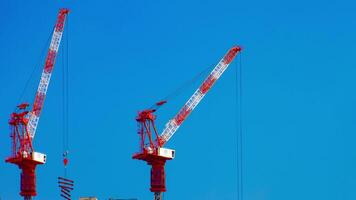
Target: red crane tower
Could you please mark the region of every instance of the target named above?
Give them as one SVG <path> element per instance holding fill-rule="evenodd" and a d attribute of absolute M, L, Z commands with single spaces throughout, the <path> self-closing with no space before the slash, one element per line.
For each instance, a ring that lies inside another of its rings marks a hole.
<path fill-rule="evenodd" d="M 242 49 L 238 46 L 233 46 L 214 68 L 198 89 L 197 89 L 186 103 L 175 116 L 175 117 L 166 123 L 165 128 L 161 134 L 158 134 L 155 124 L 156 117 L 154 113 L 157 109 L 159 107 L 167 102 L 166 100 L 158 102 L 152 107 L 138 113 L 136 120 L 138 123 L 138 133 L 140 137 L 140 152 L 134 154 L 132 157 L 134 159 L 146 161 L 148 165 L 151 165 L 151 186 L 150 190 L 154 193 L 154 200 L 162 200 L 163 192 L 166 192 L 165 177 L 165 173 L 164 169 L 166 161 L 174 158 L 175 154 L 175 150 L 164 148 L 163 147 L 178 129 L 180 126 L 189 115 L 204 97 L 214 84 L 224 72 L 235 57 Z M 148 137 L 148 143 L 144 142 Z"/>
<path fill-rule="evenodd" d="M 46 160 L 46 155 L 35 151 L 32 142 L 34 138 L 46 95 L 55 62 L 56 57 L 61 40 L 67 14 L 69 13 L 69 9 L 60 9 L 54 29 L 43 70 L 33 106 L 31 111 L 27 110 L 29 103 L 23 103 L 18 106 L 17 105 L 18 111 L 11 114 L 9 122 L 11 129 L 10 136 L 12 140 L 12 154 L 4 161 L 17 165 L 21 170 L 21 190 L 20 195 L 24 197 L 24 200 L 31 200 L 33 196 L 37 196 L 36 189 L 36 177 L 35 170 L 37 165 L 45 164 Z"/>

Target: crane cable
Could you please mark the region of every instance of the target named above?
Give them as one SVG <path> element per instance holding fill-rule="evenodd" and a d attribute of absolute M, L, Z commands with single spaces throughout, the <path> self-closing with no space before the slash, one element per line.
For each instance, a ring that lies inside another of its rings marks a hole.
<path fill-rule="evenodd" d="M 198 79 L 204 75 L 205 75 L 206 72 L 211 69 L 211 66 L 209 66 L 198 73 L 191 79 L 182 84 L 182 85 L 175 90 L 164 98 L 164 100 L 172 99 L 179 95 L 184 89 L 198 81 Z"/>
<path fill-rule="evenodd" d="M 243 142 L 244 136 L 243 138 L 242 115 L 242 55 L 241 51 L 238 57 L 239 57 L 239 65 L 236 61 L 235 64 L 236 67 L 235 72 L 235 81 L 236 85 L 235 90 L 235 96 L 236 100 L 235 104 L 236 110 L 236 120 L 238 121 L 235 126 L 236 130 L 236 139 L 237 165 L 237 194 L 238 200 L 243 200 L 243 188 L 244 190 L 243 181 Z"/>
<path fill-rule="evenodd" d="M 46 41 L 43 47 L 42 48 L 40 55 L 39 55 L 37 63 L 34 65 L 30 73 L 30 74 L 27 79 L 23 89 L 22 90 L 19 97 L 18 98 L 17 105 L 21 104 L 25 96 L 25 94 L 28 90 L 29 86 L 31 82 L 31 80 L 34 80 L 34 75 L 36 71 L 37 70 L 42 66 L 43 58 L 45 54 L 46 50 L 48 50 L 48 46 L 50 42 L 54 28 L 53 28 L 51 32 L 50 32 Z M 14 110 L 18 109 L 17 108 L 16 105 Z"/>
<path fill-rule="evenodd" d="M 74 189 L 74 181 L 66 177 L 68 174 L 67 169 L 69 148 L 69 79 L 68 50 L 69 36 L 68 38 L 69 33 L 68 18 L 67 19 L 67 30 L 65 34 L 66 37 L 62 38 L 66 41 L 62 47 L 62 110 L 62 122 L 63 130 L 62 128 L 63 134 L 62 132 L 63 151 L 64 177 L 58 176 L 58 184 L 61 190 L 60 196 L 64 199 L 71 200 L 71 196 L 70 192 Z"/>
<path fill-rule="evenodd" d="M 201 77 L 206 77 L 206 73 L 208 72 L 216 66 L 216 64 L 210 64 L 209 66 L 202 70 L 198 73 L 191 79 L 187 81 L 182 84 L 175 90 L 166 96 L 161 100 L 165 100 L 167 101 L 171 99 L 174 99 L 181 94 L 183 90 L 197 82 Z"/>
<path fill-rule="evenodd" d="M 68 155 L 69 145 L 69 128 L 68 124 L 69 120 L 69 105 L 68 101 L 69 97 L 69 79 L 68 58 L 68 39 L 69 41 L 68 34 L 68 17 L 67 19 L 67 30 L 65 36 L 67 37 L 64 37 L 65 41 L 64 45 L 62 47 L 62 100 L 62 117 L 63 117 L 62 121 L 63 131 L 62 135 L 63 149 L 63 156 L 64 172 L 64 176 L 68 175 L 67 174 Z"/>
<path fill-rule="evenodd" d="M 211 65 L 210 66 L 202 70 L 194 76 L 194 77 L 180 85 L 179 87 L 172 92 L 165 96 L 160 102 L 165 102 L 169 101 L 173 99 L 175 99 L 187 88 L 195 83 L 212 68 Z M 161 105 L 157 106 L 157 103 L 150 107 L 150 109 L 154 109 L 157 110 L 161 107 L 159 106 Z"/>

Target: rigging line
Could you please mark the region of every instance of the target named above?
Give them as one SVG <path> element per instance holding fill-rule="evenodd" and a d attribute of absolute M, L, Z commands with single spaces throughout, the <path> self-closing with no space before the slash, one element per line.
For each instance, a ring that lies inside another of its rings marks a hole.
<path fill-rule="evenodd" d="M 235 123 L 236 139 L 236 160 L 237 172 L 236 176 L 237 180 L 237 200 L 240 200 L 240 169 L 239 150 L 239 130 L 238 126 L 241 124 Z M 239 84 L 238 79 L 239 75 L 238 65 L 236 61 L 235 64 L 235 85 L 234 89 L 235 99 L 235 120 L 238 121 L 239 115 L 239 95 L 238 97 L 239 91 L 238 93 L 239 88 Z"/>
<path fill-rule="evenodd" d="M 67 23 L 66 40 L 66 76 L 66 116 L 66 148 L 68 151 L 69 147 L 69 67 L 68 63 L 69 63 L 68 59 L 69 39 L 69 18 L 67 18 Z"/>
<path fill-rule="evenodd" d="M 236 131 L 236 148 L 237 158 L 236 162 L 237 166 L 237 189 L 238 195 L 237 193 L 238 200 L 242 200 L 243 198 L 243 187 L 244 189 L 243 182 L 243 138 L 242 115 L 242 60 L 242 55 L 240 51 L 239 58 L 239 65 L 236 61 L 235 64 L 236 67 L 235 72 L 235 97 L 236 99 L 235 104 L 236 114 L 235 112 L 236 120 L 237 122 L 235 127 Z"/>
<path fill-rule="evenodd" d="M 69 150 L 69 63 L 69 56 L 68 58 L 69 52 L 68 54 L 69 48 L 69 16 L 67 19 L 67 23 L 66 40 L 66 77 L 66 114 L 66 149 L 67 153 L 66 151 L 67 154 Z M 67 168 L 64 169 L 66 169 L 65 174 L 66 177 L 67 175 Z"/>
<path fill-rule="evenodd" d="M 62 43 L 65 43 L 61 46 L 62 52 L 61 57 L 62 55 L 62 127 L 63 125 L 62 132 L 62 142 L 63 148 L 62 146 L 63 152 L 64 171 L 64 175 L 66 178 L 67 174 L 66 164 L 65 160 L 67 159 L 68 151 L 68 121 L 69 116 L 68 113 L 68 93 L 68 87 L 69 89 L 68 82 L 68 34 L 67 30 L 63 38 L 64 42 Z M 68 24 L 68 20 L 67 18 L 67 22 Z M 68 26 L 67 24 L 67 28 L 68 30 Z"/>
<path fill-rule="evenodd" d="M 65 149 L 65 116 L 65 64 L 64 49 L 63 45 L 61 46 L 62 52 L 61 56 L 62 58 L 62 143 L 63 153 Z"/>
<path fill-rule="evenodd" d="M 65 88 L 66 82 L 65 63 L 65 50 L 64 45 L 65 45 L 64 43 L 61 47 L 62 53 L 61 55 L 62 59 L 62 149 L 63 155 L 62 153 L 63 159 L 67 158 L 66 157 L 66 148 L 65 150 L 66 143 L 65 145 L 66 137 L 66 98 Z M 64 175 L 66 178 L 66 167 L 64 167 Z M 65 39 L 64 37 L 63 40 Z M 64 163 L 64 159 L 63 161 Z"/>
<path fill-rule="evenodd" d="M 204 69 L 191 79 L 184 83 L 179 87 L 171 93 L 164 98 L 163 100 L 166 100 L 174 98 L 179 95 L 182 91 L 182 90 L 196 82 L 197 82 L 198 79 L 205 74 L 208 70 L 212 68 L 210 65 L 209 67 L 208 67 Z"/>
<path fill-rule="evenodd" d="M 69 21 L 67 17 L 67 29 L 65 35 L 65 52 L 63 52 L 63 55 L 65 55 L 66 59 L 64 63 L 65 65 L 64 69 L 62 70 L 65 70 L 65 78 L 66 76 L 65 83 L 65 107 L 65 117 L 66 115 L 65 122 L 65 147 L 64 151 L 66 159 L 67 159 L 69 146 L 69 73 L 68 56 L 68 52 L 69 46 L 68 48 L 69 40 L 69 28 L 68 23 Z M 67 176 L 67 168 L 65 165 L 64 171 L 64 175 Z"/>
<path fill-rule="evenodd" d="M 240 188 L 241 200 L 243 200 L 243 192 L 244 188 L 243 181 L 243 173 L 244 169 L 243 164 L 243 138 L 244 140 L 243 134 L 242 121 L 243 123 L 242 116 L 242 55 L 240 51 L 240 57 L 239 55 L 240 60 L 238 61 L 240 61 L 239 66 L 240 64 L 239 83 L 239 105 L 239 121 L 240 127 L 239 125 L 240 139 L 240 178 Z"/>
<path fill-rule="evenodd" d="M 30 84 L 30 82 L 33 78 L 35 72 L 37 68 L 39 68 L 41 66 L 42 58 L 45 52 L 45 51 L 48 47 L 48 45 L 50 41 L 52 34 L 54 30 L 54 28 L 53 28 L 47 39 L 47 40 L 42 49 L 38 59 L 38 63 L 35 65 L 34 66 L 30 74 L 20 95 L 17 102 L 19 102 L 16 104 L 21 104 L 24 97 L 25 93 L 27 90 Z M 14 110 L 18 109 L 17 108 L 16 106 Z"/>

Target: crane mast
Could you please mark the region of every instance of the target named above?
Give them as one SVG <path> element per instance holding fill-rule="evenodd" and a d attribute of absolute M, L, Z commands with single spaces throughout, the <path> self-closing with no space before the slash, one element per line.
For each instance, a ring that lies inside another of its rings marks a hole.
<path fill-rule="evenodd" d="M 12 154 L 4 161 L 17 165 L 21 170 L 21 180 L 20 195 L 24 197 L 24 200 L 31 200 L 33 196 L 37 196 L 36 187 L 36 177 L 35 170 L 37 165 L 44 164 L 46 161 L 46 155 L 35 151 L 32 143 L 36 130 L 42 109 L 48 87 L 52 73 L 63 32 L 66 17 L 69 12 L 69 9 L 60 9 L 58 15 L 57 20 L 55 25 L 43 70 L 38 88 L 32 110 L 30 111 L 27 110 L 29 104 L 25 103 L 20 104 L 17 111 L 11 114 L 9 122 L 11 129 L 10 135 L 12 142 Z"/>
<path fill-rule="evenodd" d="M 158 107 L 168 102 L 164 100 L 157 103 L 152 107 L 138 113 L 136 120 L 138 123 L 138 133 L 140 137 L 140 152 L 134 154 L 132 157 L 134 159 L 146 161 L 148 165 L 151 165 L 151 186 L 150 190 L 154 193 L 154 200 L 163 200 L 163 194 L 166 190 L 165 179 L 165 172 L 164 167 L 167 160 L 173 159 L 175 155 L 175 150 L 164 148 L 163 147 L 170 139 L 189 115 L 200 102 L 215 83 L 221 76 L 235 57 L 242 49 L 238 46 L 233 46 L 214 68 L 198 89 L 193 94 L 186 103 L 172 119 L 168 121 L 162 133 L 159 135 L 156 129 L 155 122 L 156 117 L 154 113 Z M 153 132 L 155 135 L 156 140 L 153 139 Z M 144 142 L 148 137 L 148 143 Z"/>

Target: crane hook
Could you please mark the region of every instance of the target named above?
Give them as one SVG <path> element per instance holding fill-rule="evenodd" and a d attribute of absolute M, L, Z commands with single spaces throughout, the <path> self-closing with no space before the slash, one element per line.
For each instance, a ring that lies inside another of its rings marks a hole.
<path fill-rule="evenodd" d="M 68 150 L 64 152 L 63 155 L 63 163 L 65 167 L 66 167 L 69 161 L 68 158 L 68 152 L 69 154 Z"/>

